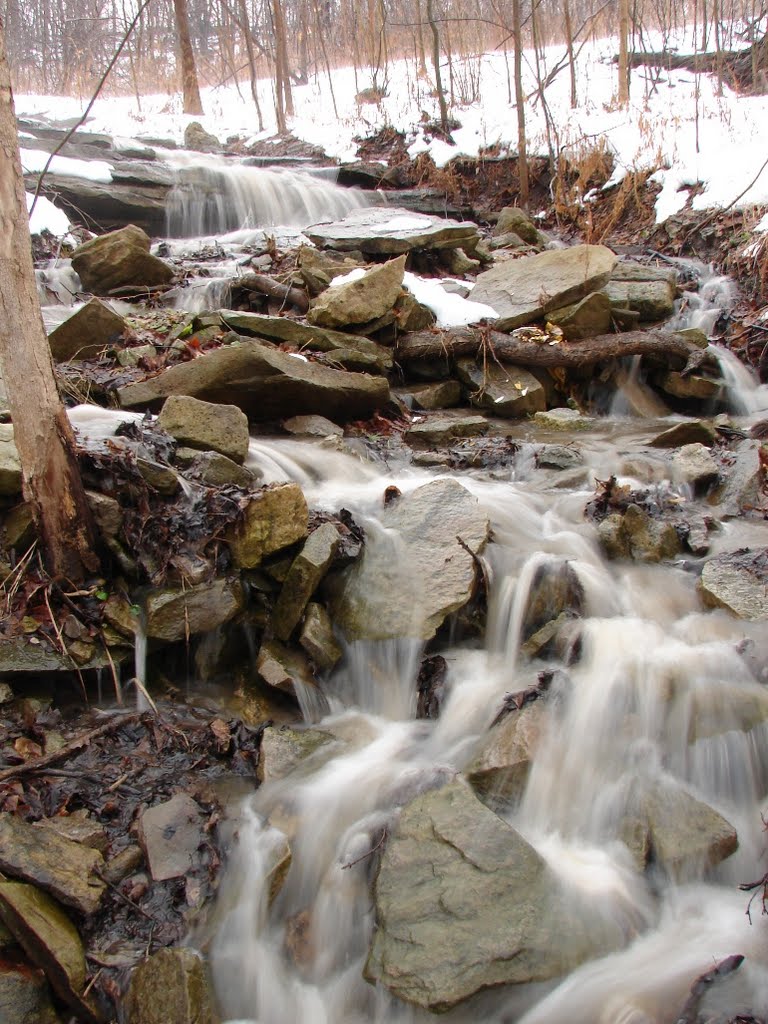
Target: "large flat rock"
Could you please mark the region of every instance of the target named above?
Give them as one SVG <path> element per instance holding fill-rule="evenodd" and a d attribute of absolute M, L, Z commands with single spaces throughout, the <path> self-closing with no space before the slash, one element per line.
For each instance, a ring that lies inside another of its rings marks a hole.
<path fill-rule="evenodd" d="M 337 423 L 367 418 L 389 401 L 389 385 L 382 377 L 333 369 L 281 351 L 256 341 L 242 340 L 171 368 L 155 377 L 120 389 L 118 395 L 123 408 L 155 407 L 169 395 L 188 395 L 205 401 L 236 405 L 243 410 L 251 421 L 262 422 L 303 414 L 320 414 Z"/>
<path fill-rule="evenodd" d="M 417 249 L 474 248 L 480 237 L 477 225 L 468 221 L 455 221 L 393 207 L 375 207 L 353 211 L 338 221 L 311 225 L 303 231 L 317 247 L 345 251 L 355 250 L 370 254 L 401 254 Z"/>
<path fill-rule="evenodd" d="M 616 256 L 607 247 L 599 245 L 578 245 L 565 249 L 552 250 L 510 261 L 506 261 L 479 275 L 472 293 L 472 300 L 492 306 L 498 313 L 498 319 L 494 325 L 497 330 L 508 331 L 541 318 L 548 311 L 577 302 L 590 293 L 602 288 L 608 281 L 616 263 Z"/>
<path fill-rule="evenodd" d="M 381 517 L 382 531 L 368 532 L 362 557 L 336 580 L 336 593 L 331 605 L 331 616 L 349 639 L 387 639 L 401 637 L 431 637 L 448 615 L 462 607 L 472 595 L 476 578 L 475 556 L 483 549 L 488 535 L 489 521 L 475 497 L 454 479 L 442 479 L 425 484 L 388 505 Z"/>
<path fill-rule="evenodd" d="M 404 809 L 384 851 L 374 889 L 377 924 L 365 970 L 367 979 L 381 983 L 400 998 L 435 1012 L 446 1011 L 487 987 L 542 981 L 558 976 L 596 950 L 592 949 L 584 927 L 570 918 L 564 900 L 558 898 L 555 878 L 535 850 L 510 826 L 481 803 L 464 782 L 457 781 L 418 797 Z"/>
<path fill-rule="evenodd" d="M 764 548 L 723 554 L 709 559 L 704 566 L 699 582 L 699 591 L 703 601 L 707 606 L 725 608 L 741 619 L 756 621 L 768 621 L 768 554 Z"/>

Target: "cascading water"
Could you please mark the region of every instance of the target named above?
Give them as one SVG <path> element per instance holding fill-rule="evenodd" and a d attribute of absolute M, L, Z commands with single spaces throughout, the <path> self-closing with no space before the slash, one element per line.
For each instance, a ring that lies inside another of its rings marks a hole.
<path fill-rule="evenodd" d="M 483 556 L 490 590 L 486 643 L 443 648 L 448 665 L 446 698 L 437 721 L 414 721 L 415 685 L 424 643 L 414 636 L 349 644 L 342 666 L 323 683 L 330 709 L 320 726 L 336 740 L 285 779 L 266 782 L 243 806 L 234 827 L 238 835 L 209 937 L 216 987 L 226 1019 L 264 1024 L 420 1024 L 434 1018 L 362 980 L 374 919 L 368 878 L 369 856 L 405 801 L 468 767 L 505 694 L 525 688 L 546 664 L 521 654 L 521 625 L 530 587 L 539 572 L 568 563 L 585 595 L 578 656 L 571 665 L 558 663 L 547 719 L 522 797 L 499 811 L 531 843 L 553 872 L 564 932 L 589 930 L 597 947 L 607 950 L 560 981 L 490 991 L 444 1015 L 453 1024 L 519 1022 L 523 1024 L 646 1024 L 675 1021 L 693 980 L 727 954 L 748 955 L 740 992 L 757 1014 L 768 1011 L 768 943 L 763 922 L 745 917 L 747 897 L 735 886 L 761 874 L 763 800 L 768 786 L 765 680 L 756 678 L 751 665 L 766 663 L 766 638 L 759 626 L 700 608 L 695 576 L 682 567 L 606 563 L 582 509 L 593 487 L 567 492 L 543 472 L 522 467 L 507 478 L 461 477 L 490 516 L 493 540 Z M 269 480 L 297 479 L 312 505 L 335 510 L 343 503 L 366 528 L 367 544 L 384 547 L 396 585 L 413 602 L 412 567 L 398 555 L 399 538 L 380 523 L 383 489 L 394 481 L 405 494 L 432 477 L 413 468 L 395 475 L 343 453 L 290 440 L 254 444 L 251 455 Z M 739 850 L 714 871 L 690 862 L 668 873 L 638 873 L 621 824 L 650 792 L 703 801 L 724 815 L 739 831 Z M 635 419 L 582 437 L 585 459 L 603 473 L 621 475 L 632 455 L 648 454 Z M 285 863 L 287 842 L 293 855 L 284 885 L 276 896 L 273 881 Z"/>

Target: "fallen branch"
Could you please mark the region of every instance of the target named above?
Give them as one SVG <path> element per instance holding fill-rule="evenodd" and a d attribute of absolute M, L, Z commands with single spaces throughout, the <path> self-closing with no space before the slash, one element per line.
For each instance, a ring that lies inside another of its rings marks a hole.
<path fill-rule="evenodd" d="M 399 335 L 395 351 L 396 360 L 401 364 L 430 359 L 476 355 L 482 349 L 484 338 L 488 339 L 498 360 L 516 365 L 546 368 L 565 368 L 580 367 L 632 355 L 648 355 L 674 361 L 683 367 L 683 373 L 690 373 L 706 359 L 705 350 L 698 348 L 679 334 L 658 330 L 640 331 L 603 335 L 580 341 L 552 343 L 534 341 L 495 331 L 485 332 L 479 328 L 466 327 L 443 330 L 427 330 Z"/>
<path fill-rule="evenodd" d="M 744 959 L 744 955 L 736 954 L 726 958 L 719 963 L 711 970 L 703 974 L 694 982 L 687 1000 L 680 1015 L 676 1020 L 676 1024 L 697 1024 L 699 1017 L 699 1009 L 703 998 L 708 989 L 716 982 L 729 975 L 739 968 Z"/>
<path fill-rule="evenodd" d="M 243 275 L 232 283 L 235 286 L 250 291 L 254 291 L 280 300 L 293 306 L 302 314 L 307 312 L 309 308 L 309 300 L 305 292 L 290 285 L 283 284 L 266 275 L 251 272 Z"/>
<path fill-rule="evenodd" d="M 0 771 L 0 783 L 12 778 L 37 772 L 49 766 L 66 759 L 90 744 L 94 740 L 115 731 L 125 725 L 131 724 L 140 718 L 140 713 L 133 713 L 128 715 L 118 714 L 111 717 L 108 722 L 79 735 L 57 750 L 15 766 L 8 767 Z"/>

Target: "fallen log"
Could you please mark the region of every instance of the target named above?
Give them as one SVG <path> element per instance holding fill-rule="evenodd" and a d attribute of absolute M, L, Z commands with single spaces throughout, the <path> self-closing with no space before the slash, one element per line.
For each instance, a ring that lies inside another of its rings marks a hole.
<path fill-rule="evenodd" d="M 298 312 L 304 314 L 309 310 L 309 299 L 305 292 L 290 285 L 283 284 L 266 275 L 250 272 L 243 275 L 232 284 L 239 288 L 260 293 L 280 300 L 293 306 Z"/>
<path fill-rule="evenodd" d="M 675 70 L 684 70 L 695 73 L 717 74 L 719 70 L 726 82 L 737 91 L 750 91 L 756 93 L 765 93 L 768 83 L 765 77 L 767 51 L 765 35 L 751 46 L 737 50 L 724 50 L 719 53 L 711 51 L 687 55 L 682 55 L 669 52 L 642 52 L 629 55 L 629 67 L 636 68 L 644 66 L 660 68 L 668 71 Z M 618 64 L 618 55 L 613 61 Z"/>
<path fill-rule="evenodd" d="M 398 339 L 395 352 L 397 363 L 404 364 L 423 360 L 476 355 L 484 351 L 487 358 L 524 367 L 555 368 L 575 368 L 635 355 L 655 356 L 682 366 L 683 373 L 690 374 L 708 358 L 707 353 L 676 333 L 656 330 L 603 335 L 580 341 L 554 343 L 534 340 L 480 328 L 465 327 L 442 330 L 427 330 L 401 334 Z"/>

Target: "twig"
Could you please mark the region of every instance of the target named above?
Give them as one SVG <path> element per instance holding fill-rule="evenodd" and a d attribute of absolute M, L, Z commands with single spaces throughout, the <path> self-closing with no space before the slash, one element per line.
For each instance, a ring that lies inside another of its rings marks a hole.
<path fill-rule="evenodd" d="M 112 891 L 120 898 L 144 916 L 154 924 L 157 924 L 157 920 L 136 902 L 122 892 L 115 884 L 110 881 L 99 871 L 95 869 L 94 874 Z"/>
<path fill-rule="evenodd" d="M 703 974 L 696 980 L 691 988 L 690 993 L 676 1024 L 695 1024 L 699 1019 L 698 1011 L 704 995 L 709 987 L 716 982 L 737 970 L 745 958 L 742 954 L 737 954 L 728 957 L 721 961 L 711 970 Z"/>
<path fill-rule="evenodd" d="M 768 159 L 767 157 L 755 176 L 741 193 L 734 198 L 729 204 L 722 208 L 717 208 L 701 221 L 691 226 L 682 239 L 680 243 L 681 248 L 687 243 L 692 234 L 700 231 L 718 217 L 725 213 L 736 205 L 743 197 L 755 184 L 768 166 Z"/>
<path fill-rule="evenodd" d="M 125 725 L 132 724 L 141 717 L 139 713 L 135 713 L 128 715 L 119 714 L 111 717 L 109 721 L 76 737 L 58 750 L 21 764 L 3 769 L 0 773 L 0 783 L 20 775 L 30 774 L 57 762 L 66 759 L 96 739 L 120 728 Z"/>
<path fill-rule="evenodd" d="M 342 869 L 348 869 L 354 866 L 373 855 L 384 843 L 388 836 L 388 830 L 385 826 L 377 843 L 373 848 L 351 862 L 345 863 L 341 865 Z"/>
<path fill-rule="evenodd" d="M 152 0 L 144 0 L 127 29 L 113 56 L 107 66 L 85 110 L 80 118 L 71 128 L 49 156 L 38 178 L 32 203 L 29 212 L 29 216 L 33 213 L 39 196 L 43 181 L 54 159 L 69 140 L 86 120 L 110 73 L 144 11 Z"/>

